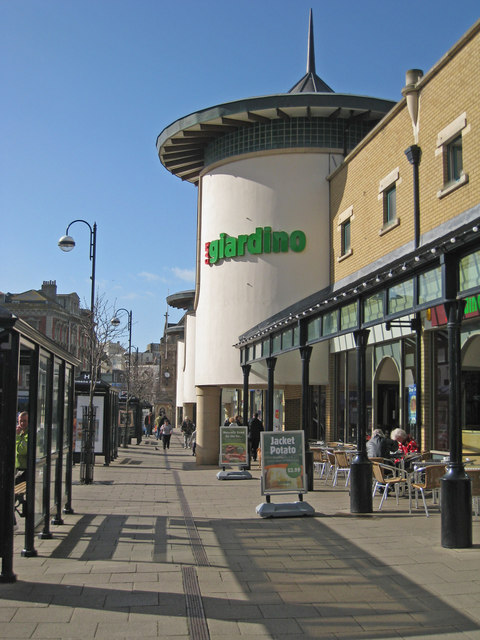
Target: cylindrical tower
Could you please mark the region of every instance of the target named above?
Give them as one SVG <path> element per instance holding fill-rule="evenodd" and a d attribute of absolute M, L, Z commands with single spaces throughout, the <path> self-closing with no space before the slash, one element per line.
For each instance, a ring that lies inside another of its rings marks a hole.
<path fill-rule="evenodd" d="M 316 75 L 313 48 L 313 26 L 310 18 L 307 72 L 288 93 L 247 99 L 215 106 L 179 119 L 162 131 L 156 142 L 161 163 L 175 175 L 198 186 L 197 270 L 195 300 L 195 384 L 197 388 L 243 386 L 238 352 L 233 346 L 246 329 L 329 284 L 330 240 L 328 175 L 393 106 L 394 102 L 367 97 L 337 94 Z M 250 384 L 257 385 L 266 381 L 252 372 Z M 201 446 L 198 459 L 202 462 L 216 462 L 216 454 L 202 460 Z M 197 428 L 206 428 L 201 415 L 197 415 Z"/>

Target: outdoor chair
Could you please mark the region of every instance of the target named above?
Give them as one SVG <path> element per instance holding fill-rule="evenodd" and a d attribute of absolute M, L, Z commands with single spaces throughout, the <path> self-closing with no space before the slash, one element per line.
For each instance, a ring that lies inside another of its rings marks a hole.
<path fill-rule="evenodd" d="M 325 473 L 328 462 L 326 454 L 323 449 L 313 449 L 313 461 L 314 469 L 319 475 L 321 479 Z"/>
<path fill-rule="evenodd" d="M 325 483 L 326 485 L 331 474 L 333 480 L 334 478 L 336 463 L 334 452 L 327 450 L 325 452 L 327 460 L 326 466 Z"/>
<path fill-rule="evenodd" d="M 390 487 L 394 487 L 397 506 L 399 503 L 399 490 L 401 486 L 407 489 L 409 500 L 409 513 L 411 513 L 411 502 L 410 481 L 409 476 L 403 469 L 396 469 L 392 466 L 377 462 L 372 462 L 372 469 L 374 482 L 373 497 L 374 497 L 378 489 L 383 489 L 383 493 L 378 510 L 381 510 L 384 503 L 388 496 L 388 491 Z M 389 477 L 389 472 L 396 474 Z"/>
<path fill-rule="evenodd" d="M 471 481 L 472 500 L 472 504 L 476 516 L 479 517 L 479 508 L 480 486 L 480 468 L 476 468 L 468 469 L 467 467 L 466 472 L 469 477 L 470 477 Z"/>
<path fill-rule="evenodd" d="M 445 473 L 446 468 L 444 464 L 440 464 L 436 465 L 430 465 L 418 468 L 414 471 L 417 478 L 420 473 L 423 477 L 423 481 L 415 480 L 411 484 L 411 488 L 415 490 L 415 508 L 418 508 L 418 491 L 420 491 L 425 511 L 427 518 L 429 515 L 425 496 L 425 492 L 430 491 L 432 492 L 432 501 L 434 505 L 436 503 L 437 495 L 440 489 L 440 480 Z"/>
<path fill-rule="evenodd" d="M 335 467 L 333 483 L 333 486 L 336 486 L 338 479 L 339 472 L 343 474 L 345 478 L 345 486 L 347 486 L 349 481 L 350 475 L 350 463 L 347 454 L 343 451 L 334 451 Z"/>

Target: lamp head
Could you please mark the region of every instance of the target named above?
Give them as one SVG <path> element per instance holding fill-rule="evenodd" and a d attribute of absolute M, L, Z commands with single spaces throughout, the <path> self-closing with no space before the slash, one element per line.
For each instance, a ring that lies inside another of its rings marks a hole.
<path fill-rule="evenodd" d="M 75 246 L 75 242 L 73 238 L 71 236 L 65 235 L 60 238 L 58 242 L 58 245 L 62 251 L 67 252 L 71 251 Z"/>
<path fill-rule="evenodd" d="M 111 322 L 112 325 L 116 327 L 120 324 L 120 319 L 116 316 L 112 318 L 110 322 Z"/>

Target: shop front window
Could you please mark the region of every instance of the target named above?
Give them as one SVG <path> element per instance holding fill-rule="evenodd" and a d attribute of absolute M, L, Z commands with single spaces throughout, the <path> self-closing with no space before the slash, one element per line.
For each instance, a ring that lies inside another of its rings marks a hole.
<path fill-rule="evenodd" d="M 448 425 L 449 389 L 448 360 L 448 342 L 447 333 L 443 331 L 439 331 L 434 333 L 434 347 L 433 351 L 434 363 L 434 374 L 433 379 L 434 389 L 434 417 L 433 448 L 439 450 L 447 451 L 449 448 Z"/>

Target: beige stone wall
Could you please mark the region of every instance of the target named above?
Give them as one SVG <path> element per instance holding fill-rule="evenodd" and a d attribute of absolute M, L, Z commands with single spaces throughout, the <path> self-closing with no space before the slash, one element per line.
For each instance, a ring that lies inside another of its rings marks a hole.
<path fill-rule="evenodd" d="M 395 107 L 393 117 L 386 117 L 384 121 L 358 150 L 353 152 L 331 179 L 331 266 L 332 282 L 338 281 L 414 239 L 413 200 L 413 169 L 403 152 L 415 142 L 423 149 L 420 170 L 420 234 L 425 233 L 445 221 L 467 210 L 480 201 L 480 84 L 477 79 L 480 66 L 480 24 L 439 62 L 421 81 L 418 141 L 415 141 L 411 120 L 404 102 Z M 437 152 L 437 134 L 462 114 L 466 114 L 467 125 L 462 132 L 464 172 L 469 176 L 469 182 L 439 199 L 436 193 L 443 188 L 443 156 Z M 380 233 L 383 226 L 383 199 L 379 197 L 379 183 L 397 168 L 397 217 L 400 223 L 385 233 Z M 352 254 L 340 261 L 341 247 L 340 221 L 351 206 L 351 232 Z"/>

